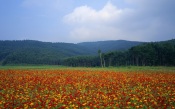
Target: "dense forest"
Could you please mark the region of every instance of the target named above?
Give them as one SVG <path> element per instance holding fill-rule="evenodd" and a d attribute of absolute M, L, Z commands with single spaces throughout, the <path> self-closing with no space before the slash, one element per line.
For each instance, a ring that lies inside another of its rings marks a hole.
<path fill-rule="evenodd" d="M 62 58 L 73 56 L 82 55 L 91 55 L 91 51 L 87 49 L 85 50 L 84 51 L 84 47 L 79 46 L 75 44 L 67 43 L 55 43 L 43 42 L 37 41 L 25 40 L 23 41 L 0 41 L 0 61 L 2 65 L 11 64 L 60 64 Z"/>
<path fill-rule="evenodd" d="M 132 47 L 130 49 L 123 51 L 116 51 L 105 53 L 99 52 L 99 56 L 93 57 L 85 57 L 83 56 L 79 57 L 75 57 L 69 58 L 64 60 L 64 65 L 73 66 L 100 66 L 104 67 L 113 66 L 130 66 L 128 65 L 137 66 L 175 66 L 175 39 L 172 40 L 159 42 L 144 43 L 140 45 Z"/>
<path fill-rule="evenodd" d="M 99 48 L 100 49 L 104 52 L 104 51 L 107 52 L 117 50 L 125 50 L 136 45 L 138 45 L 142 43 L 143 42 L 126 41 L 122 40 L 112 41 L 107 41 L 91 42 L 87 42 L 75 44 L 71 43 L 58 43 L 44 42 L 29 40 L 24 40 L 20 41 L 0 41 L 0 64 L 3 65 L 7 65 L 12 64 L 10 65 L 17 64 L 22 64 L 20 65 L 27 64 L 45 64 L 58 65 L 62 64 L 63 65 L 80 66 L 80 64 L 76 64 L 71 60 L 83 60 L 83 62 L 88 62 L 82 65 L 85 66 L 97 66 L 97 64 L 89 64 L 89 62 L 93 62 L 94 63 L 98 61 L 96 58 L 98 54 L 97 52 Z M 70 64 L 73 62 L 75 65 Z M 72 57 L 74 58 L 69 58 Z"/>
<path fill-rule="evenodd" d="M 122 40 L 114 41 L 87 42 L 75 44 L 69 43 L 58 43 L 44 42 L 27 40 L 19 41 L 0 41 L 0 65 L 7 65 L 12 64 L 10 65 L 19 64 L 23 65 L 26 64 L 43 64 L 72 66 L 74 67 L 78 66 L 91 67 L 102 66 L 100 67 L 119 66 L 127 66 L 131 65 L 136 66 L 175 66 L 175 39 L 171 39 L 173 40 L 158 42 L 152 42 L 148 43 L 127 41 Z"/>

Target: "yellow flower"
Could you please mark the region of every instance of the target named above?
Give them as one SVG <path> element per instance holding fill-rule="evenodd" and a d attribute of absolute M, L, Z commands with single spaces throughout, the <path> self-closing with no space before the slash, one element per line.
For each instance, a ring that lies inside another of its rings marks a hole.
<path fill-rule="evenodd" d="M 136 106 L 136 108 L 139 108 L 139 106 Z"/>
<path fill-rule="evenodd" d="M 127 102 L 128 105 L 132 104 L 130 103 L 132 102 Z"/>
<path fill-rule="evenodd" d="M 32 106 L 35 104 L 33 102 L 29 104 Z"/>

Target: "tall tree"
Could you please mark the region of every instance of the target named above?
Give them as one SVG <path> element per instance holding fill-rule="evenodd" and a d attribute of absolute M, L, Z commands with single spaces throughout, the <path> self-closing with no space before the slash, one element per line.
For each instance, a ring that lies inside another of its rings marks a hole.
<path fill-rule="evenodd" d="M 103 67 L 105 67 L 105 60 L 104 56 L 105 54 L 103 52 L 101 57 L 102 59 Z"/>
<path fill-rule="evenodd" d="M 102 55 L 101 50 L 99 48 L 98 53 L 100 57 L 101 67 L 103 68 Z"/>

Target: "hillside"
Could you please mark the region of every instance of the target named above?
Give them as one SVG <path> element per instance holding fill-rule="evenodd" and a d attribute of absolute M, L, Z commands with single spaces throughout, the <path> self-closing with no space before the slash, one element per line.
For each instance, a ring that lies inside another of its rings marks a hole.
<path fill-rule="evenodd" d="M 90 49 L 94 52 L 96 52 L 100 49 L 102 52 L 117 51 L 119 50 L 122 51 L 126 50 L 134 46 L 136 46 L 143 43 L 143 42 L 134 41 L 118 40 L 113 40 L 109 41 L 105 41 L 91 42 L 85 42 L 79 43 L 77 44 Z"/>
<path fill-rule="evenodd" d="M 123 51 L 113 51 L 102 54 L 100 60 L 99 56 L 95 57 L 87 57 L 83 56 L 79 57 L 72 57 L 64 60 L 64 64 L 68 66 L 87 66 L 91 67 L 98 66 L 104 67 L 113 66 L 175 66 L 175 39 L 173 39 L 171 40 L 158 42 L 154 42 L 144 43 L 130 48 L 130 49 Z"/>
<path fill-rule="evenodd" d="M 107 41 L 91 42 L 87 42 L 75 44 L 71 43 L 58 43 L 44 42 L 28 40 L 23 40 L 21 41 L 0 41 L 0 64 L 4 64 L 2 65 L 9 64 L 60 64 L 62 60 L 63 59 L 69 57 L 75 56 L 92 55 L 97 55 L 98 48 L 99 50 L 100 48 L 102 52 L 105 52 L 117 50 L 125 50 L 141 43 L 142 42 L 135 42 L 119 40 L 117 41 Z"/>
<path fill-rule="evenodd" d="M 19 64 L 23 63 L 32 64 L 54 64 L 59 63 L 60 59 L 67 57 L 81 55 L 91 55 L 91 51 L 87 49 L 85 50 L 84 51 L 84 47 L 79 46 L 75 44 L 67 43 L 57 43 L 43 42 L 37 41 L 25 40 L 23 41 L 0 41 L 0 59 L 1 63 L 6 64 Z"/>

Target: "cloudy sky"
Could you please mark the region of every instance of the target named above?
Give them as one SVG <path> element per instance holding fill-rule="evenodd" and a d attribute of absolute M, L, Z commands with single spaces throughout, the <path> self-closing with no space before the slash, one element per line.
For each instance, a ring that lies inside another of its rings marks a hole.
<path fill-rule="evenodd" d="M 0 0 L 0 40 L 37 40 L 51 42 L 69 42 L 73 43 L 89 41 L 115 40 L 124 39 L 122 40 L 141 41 L 160 41 L 167 40 L 175 38 L 175 0 Z"/>

